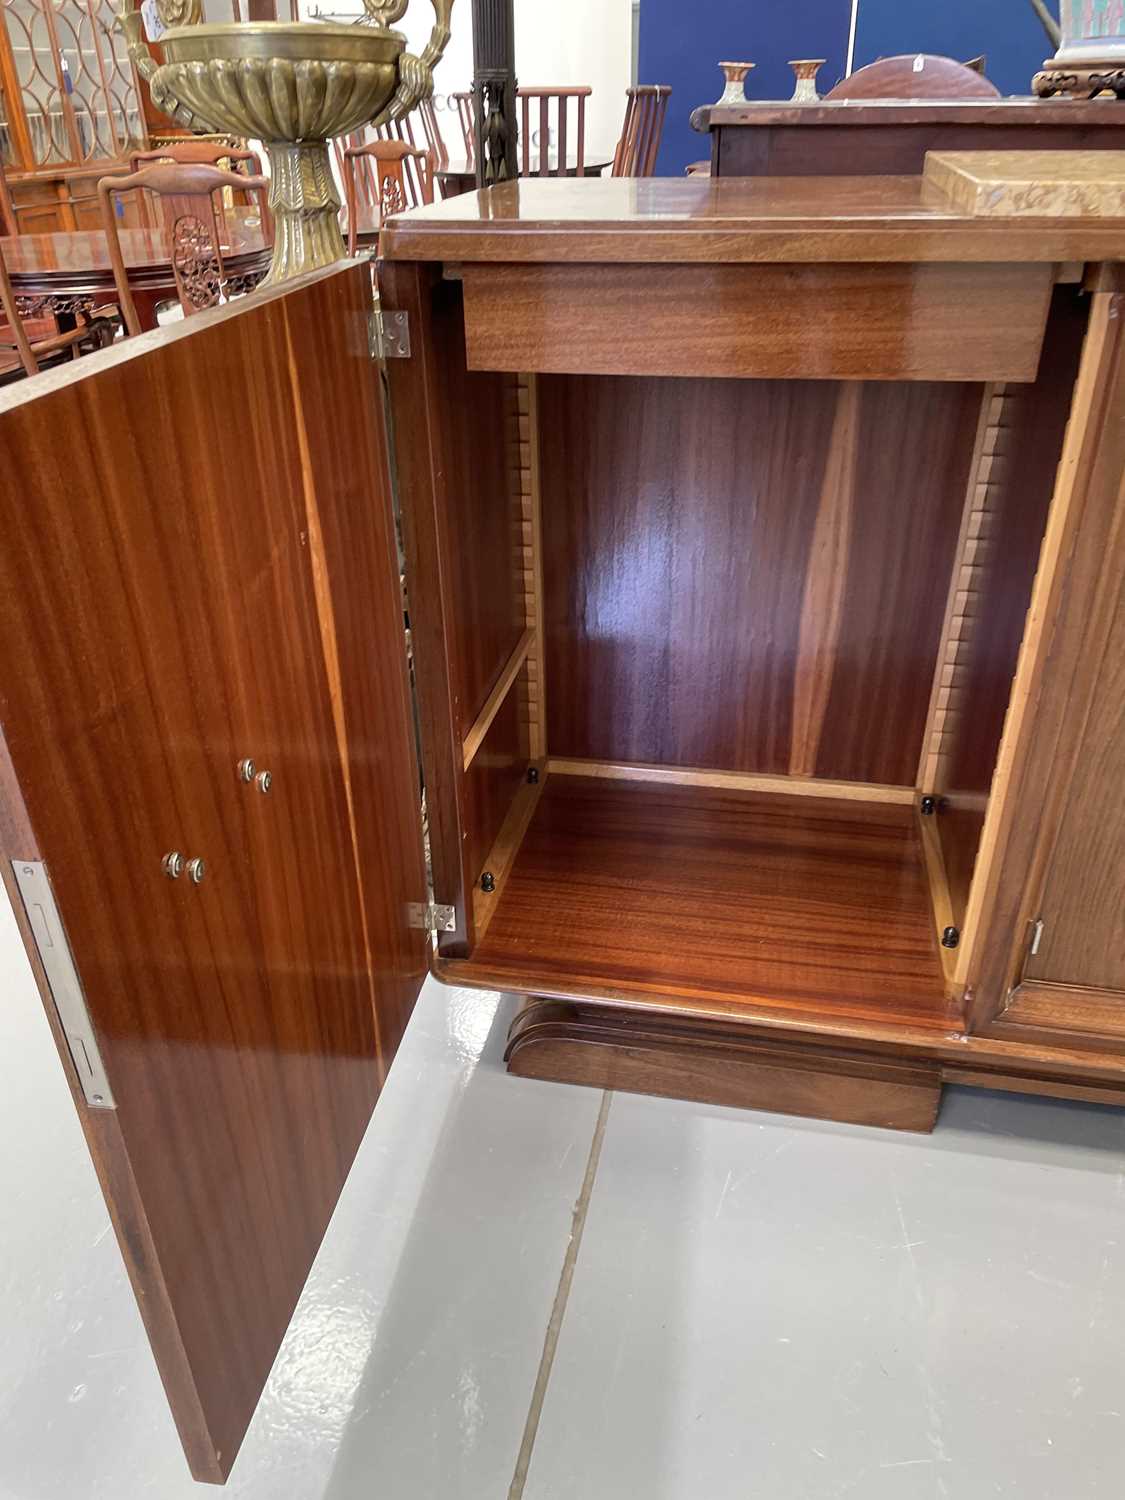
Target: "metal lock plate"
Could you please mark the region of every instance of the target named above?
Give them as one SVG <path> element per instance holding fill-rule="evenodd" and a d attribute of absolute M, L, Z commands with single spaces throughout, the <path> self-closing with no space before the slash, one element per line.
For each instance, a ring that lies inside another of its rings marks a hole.
<path fill-rule="evenodd" d="M 61 1026 L 65 1035 L 86 1102 L 92 1108 L 115 1108 L 114 1101 L 104 1069 L 88 1009 L 44 864 L 39 861 L 12 861 L 12 867 Z"/>

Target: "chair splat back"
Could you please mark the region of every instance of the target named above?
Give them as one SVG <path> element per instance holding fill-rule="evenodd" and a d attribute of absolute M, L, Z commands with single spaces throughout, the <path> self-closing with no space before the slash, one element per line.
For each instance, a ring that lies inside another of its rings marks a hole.
<path fill-rule="evenodd" d="M 662 85 L 633 86 L 626 90 L 627 101 L 621 137 L 616 149 L 612 170 L 613 177 L 648 177 L 654 174 L 671 87 Z"/>

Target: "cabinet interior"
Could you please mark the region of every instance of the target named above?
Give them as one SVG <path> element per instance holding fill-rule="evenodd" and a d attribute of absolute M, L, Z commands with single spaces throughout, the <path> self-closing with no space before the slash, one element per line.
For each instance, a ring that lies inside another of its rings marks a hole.
<path fill-rule="evenodd" d="M 1081 351 L 1087 303 L 1075 284 L 1055 288 L 1037 378 L 1027 383 L 540 374 L 467 369 L 459 282 L 434 283 L 434 331 L 449 374 L 435 398 L 445 464 L 450 577 L 443 584 L 458 756 L 457 840 L 434 848 L 435 899 L 465 902 L 463 929 L 438 941 L 443 967 L 457 980 L 562 995 L 669 997 L 669 1003 L 885 1020 L 946 1033 L 957 1025 L 970 932 L 961 935 Z"/>

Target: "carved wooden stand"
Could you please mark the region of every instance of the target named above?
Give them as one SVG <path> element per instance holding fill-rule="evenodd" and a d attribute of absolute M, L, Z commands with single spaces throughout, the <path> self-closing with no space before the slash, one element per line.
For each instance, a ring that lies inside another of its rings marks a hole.
<path fill-rule="evenodd" d="M 1033 91 L 1041 98 L 1061 94 L 1079 98 L 1091 98 L 1106 92 L 1112 92 L 1118 100 L 1125 99 L 1125 67 L 1118 63 L 1095 63 L 1080 67 L 1050 67 L 1036 74 L 1032 82 Z"/>

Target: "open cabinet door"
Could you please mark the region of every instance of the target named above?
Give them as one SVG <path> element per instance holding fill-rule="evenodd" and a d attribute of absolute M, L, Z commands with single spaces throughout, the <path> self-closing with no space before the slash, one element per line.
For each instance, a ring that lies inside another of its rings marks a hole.
<path fill-rule="evenodd" d="M 379 369 L 369 356 L 370 269 L 353 264 L 188 320 L 0 393 L 0 442 L 6 474 L 0 505 L 0 866 L 19 916 L 193 1475 L 221 1483 L 230 1470 L 411 1011 L 425 968 L 424 937 L 409 908 L 426 897 L 419 789 Z"/>

